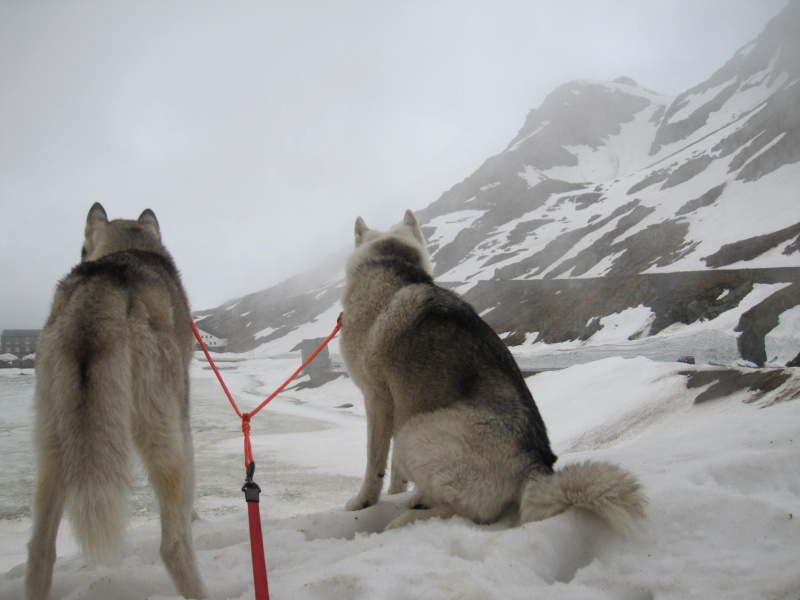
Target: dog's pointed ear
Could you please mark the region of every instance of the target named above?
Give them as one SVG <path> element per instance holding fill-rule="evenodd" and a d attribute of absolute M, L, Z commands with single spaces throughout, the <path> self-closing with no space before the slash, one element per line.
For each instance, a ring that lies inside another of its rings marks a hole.
<path fill-rule="evenodd" d="M 363 241 L 364 235 L 369 229 L 364 220 L 359 216 L 356 220 L 354 229 L 355 237 L 355 243 L 356 247 L 360 246 Z"/>
<path fill-rule="evenodd" d="M 95 202 L 92 206 L 87 216 L 87 227 L 91 225 L 95 225 L 99 223 L 108 223 L 108 220 L 106 212 L 103 207 L 99 202 Z"/>
<path fill-rule="evenodd" d="M 108 224 L 108 220 L 107 215 L 103 207 L 100 203 L 96 202 L 92 206 L 87 216 L 85 231 L 85 238 L 81 253 L 81 261 L 85 260 L 94 250 L 100 237 L 101 233 Z"/>
<path fill-rule="evenodd" d="M 403 224 L 411 229 L 414 236 L 420 243 L 425 244 L 425 240 L 418 222 L 415 216 L 411 210 L 407 209 L 404 216 Z"/>
<path fill-rule="evenodd" d="M 159 223 L 158 222 L 155 214 L 152 210 L 148 208 L 143 211 L 138 220 L 139 223 L 146 226 L 152 230 L 159 240 L 161 239 Z"/>

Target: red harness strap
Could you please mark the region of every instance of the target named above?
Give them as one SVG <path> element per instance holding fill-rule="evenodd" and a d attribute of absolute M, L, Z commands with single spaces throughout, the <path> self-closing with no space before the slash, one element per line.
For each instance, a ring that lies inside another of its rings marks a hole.
<path fill-rule="evenodd" d="M 268 584 L 259 507 L 259 496 L 261 489 L 253 480 L 255 466 L 250 439 L 250 420 L 293 381 L 315 358 L 322 350 L 335 336 L 342 327 L 342 314 L 340 314 L 335 327 L 333 331 L 315 351 L 284 383 L 251 412 L 247 413 L 241 412 L 226 385 L 210 354 L 194 321 L 190 320 L 193 332 L 235 412 L 242 419 L 242 429 L 244 437 L 244 448 L 246 475 L 246 480 L 242 490 L 245 494 L 248 508 L 255 593 L 256 600 L 269 600 Z"/>

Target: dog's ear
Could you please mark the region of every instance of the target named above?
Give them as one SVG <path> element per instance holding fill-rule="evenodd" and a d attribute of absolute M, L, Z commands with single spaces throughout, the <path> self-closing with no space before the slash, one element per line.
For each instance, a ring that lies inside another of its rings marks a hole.
<path fill-rule="evenodd" d="M 407 209 L 404 216 L 403 225 L 404 225 L 410 228 L 414 236 L 420 243 L 425 244 L 425 240 L 420 227 L 416 218 L 412 211 L 409 209 Z"/>
<path fill-rule="evenodd" d="M 85 231 L 85 239 L 81 254 L 82 261 L 94 251 L 101 233 L 108 224 L 108 220 L 107 215 L 103 207 L 100 203 L 96 202 L 92 206 L 87 216 Z"/>
<path fill-rule="evenodd" d="M 87 227 L 91 225 L 95 225 L 99 223 L 107 224 L 108 220 L 106 212 L 103 207 L 99 202 L 95 202 L 92 206 L 87 216 Z"/>
<path fill-rule="evenodd" d="M 156 236 L 159 240 L 161 239 L 159 223 L 158 222 L 155 214 L 152 210 L 148 208 L 143 211 L 138 220 L 139 223 L 148 227 Z"/>
<path fill-rule="evenodd" d="M 364 238 L 364 234 L 369 231 L 369 229 L 364 220 L 359 216 L 356 220 L 354 229 L 355 235 L 355 242 L 356 248 L 362 244 Z"/>

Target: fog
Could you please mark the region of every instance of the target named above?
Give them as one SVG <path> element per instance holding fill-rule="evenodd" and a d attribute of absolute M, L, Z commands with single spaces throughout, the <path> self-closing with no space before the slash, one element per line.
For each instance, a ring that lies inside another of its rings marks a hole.
<path fill-rule="evenodd" d="M 573 1 L 350 1 L 260 2 L 244 1 L 56 1 L 0 0 L 0 276 L 0 328 L 39 328 L 45 319 L 55 284 L 79 258 L 86 213 L 93 202 L 102 201 L 110 218 L 136 218 L 145 207 L 155 210 L 165 242 L 179 265 L 193 308 L 203 309 L 269 286 L 312 267 L 351 243 L 353 222 L 359 214 L 377 228 L 400 221 L 404 208 L 422 209 L 506 146 L 524 122 L 525 115 L 558 85 L 574 79 L 610 80 L 624 75 L 653 90 L 672 96 L 704 80 L 753 37 L 785 4 L 785 0 Z"/>

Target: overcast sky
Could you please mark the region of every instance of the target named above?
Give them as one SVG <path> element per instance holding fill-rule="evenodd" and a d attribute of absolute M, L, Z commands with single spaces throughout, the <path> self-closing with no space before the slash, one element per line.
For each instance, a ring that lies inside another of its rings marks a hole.
<path fill-rule="evenodd" d="M 576 79 L 611 80 L 624 75 L 655 91 L 675 95 L 703 81 L 760 31 L 787 0 L 469 0 L 387 1 L 147 0 L 81 1 L 0 0 L 0 328 L 41 328 L 56 282 L 78 261 L 86 215 L 93 202 L 102 202 L 110 218 L 136 218 L 146 207 L 156 211 L 165 243 L 179 264 L 193 309 L 213 308 L 227 300 L 269 287 L 351 244 L 354 219 L 360 214 L 373 227 L 384 228 L 401 220 L 404 208 L 422 209 L 505 147 L 523 124 L 526 114 L 560 84 Z"/>

